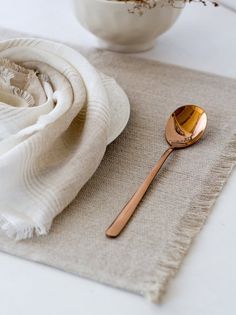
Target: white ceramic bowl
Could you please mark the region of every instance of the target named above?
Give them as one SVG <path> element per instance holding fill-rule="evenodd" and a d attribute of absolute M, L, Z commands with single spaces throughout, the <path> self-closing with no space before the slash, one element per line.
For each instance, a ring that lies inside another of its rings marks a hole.
<path fill-rule="evenodd" d="M 154 44 L 157 37 L 169 29 L 175 22 L 184 8 L 175 8 L 169 5 L 162 6 L 164 0 L 158 0 L 157 6 L 152 9 L 146 9 L 141 17 L 138 13 L 129 13 L 127 9 L 132 8 L 133 3 L 132 2 L 128 4 L 124 1 L 108 0 L 74 0 L 74 6 L 76 15 L 81 25 L 99 38 L 100 42 L 100 47 L 123 52 L 135 52 L 150 49 Z"/>

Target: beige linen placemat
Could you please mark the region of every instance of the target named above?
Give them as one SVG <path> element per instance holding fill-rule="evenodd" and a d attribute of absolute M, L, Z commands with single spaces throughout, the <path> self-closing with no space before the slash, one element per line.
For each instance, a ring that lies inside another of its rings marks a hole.
<path fill-rule="evenodd" d="M 107 148 L 106 154 L 97 172 L 81 191 L 74 202 L 55 220 L 50 235 L 16 243 L 0 235 L 0 249 L 5 252 L 48 265 L 85 277 L 146 296 L 157 302 L 166 290 L 168 282 L 178 269 L 194 237 L 202 227 L 217 197 L 236 162 L 236 80 L 193 71 L 178 67 L 107 52 L 92 52 L 87 54 L 91 62 L 106 74 L 114 76 L 127 93 L 131 102 L 131 116 L 129 124 L 121 136 Z M 209 121 L 208 129 L 203 140 L 199 144 L 187 149 L 174 152 L 150 188 L 128 227 L 120 237 L 112 240 L 105 237 L 104 231 L 137 188 L 156 161 L 167 147 L 163 134 L 168 116 L 176 107 L 189 103 L 195 103 L 204 107 L 208 113 Z M 13 37 L 14 34 L 0 30 L 0 39 Z"/>

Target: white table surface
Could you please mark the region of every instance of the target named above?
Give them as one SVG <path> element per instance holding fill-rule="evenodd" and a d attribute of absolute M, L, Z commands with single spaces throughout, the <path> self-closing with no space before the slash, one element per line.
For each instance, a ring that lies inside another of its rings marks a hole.
<path fill-rule="evenodd" d="M 195 241 L 178 274 L 172 283 L 162 305 L 154 305 L 138 296 L 118 290 L 44 266 L 0 253 L 0 314 L 7 315 L 23 315 L 55 314 L 59 315 L 98 314 L 121 314 L 150 315 L 154 314 L 167 315 L 231 315 L 236 314 L 236 230 L 235 226 L 236 218 L 236 197 L 235 193 L 236 183 L 236 170 L 232 175 L 219 198 L 203 230 Z M 160 37 L 154 49 L 141 55 L 145 57 L 236 78 L 236 14 L 222 7 L 215 9 L 194 4 L 185 9 L 177 24 L 167 33 Z M 94 46 L 95 41 L 94 37 L 81 28 L 74 17 L 70 0 L 0 0 L 1 17 L 0 26 L 36 34 L 81 45 Z M 235 7 L 235 0 L 226 0 L 227 4 Z M 222 109 L 228 104 L 222 104 Z"/>

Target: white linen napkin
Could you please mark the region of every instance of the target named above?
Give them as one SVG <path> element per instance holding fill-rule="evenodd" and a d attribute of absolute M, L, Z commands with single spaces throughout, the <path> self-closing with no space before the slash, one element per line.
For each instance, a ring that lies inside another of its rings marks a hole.
<path fill-rule="evenodd" d="M 88 61 L 77 52 L 61 44 L 35 39 L 15 39 L 0 42 L 0 188 L 0 226 L 7 235 L 18 240 L 32 237 L 34 234 L 41 235 L 48 233 L 53 220 L 76 196 L 82 187 L 92 175 L 100 163 L 114 128 L 111 122 L 112 104 L 119 103 L 127 103 L 127 98 L 117 84 L 104 75 L 98 73 Z"/>

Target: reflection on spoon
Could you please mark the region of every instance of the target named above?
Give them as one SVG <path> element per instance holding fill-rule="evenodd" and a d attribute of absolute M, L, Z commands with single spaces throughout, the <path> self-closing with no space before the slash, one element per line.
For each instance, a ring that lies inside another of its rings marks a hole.
<path fill-rule="evenodd" d="M 151 171 L 143 183 L 106 231 L 106 236 L 113 238 L 117 237 L 121 232 L 124 228 L 130 219 L 141 200 L 155 177 L 170 154 L 176 149 L 185 148 L 197 142 L 202 136 L 206 128 L 207 124 L 207 116 L 205 112 L 201 107 L 194 105 L 186 105 L 176 109 L 169 118 L 166 127 L 165 133 L 166 139 L 170 146 L 161 157 L 155 166 Z"/>

